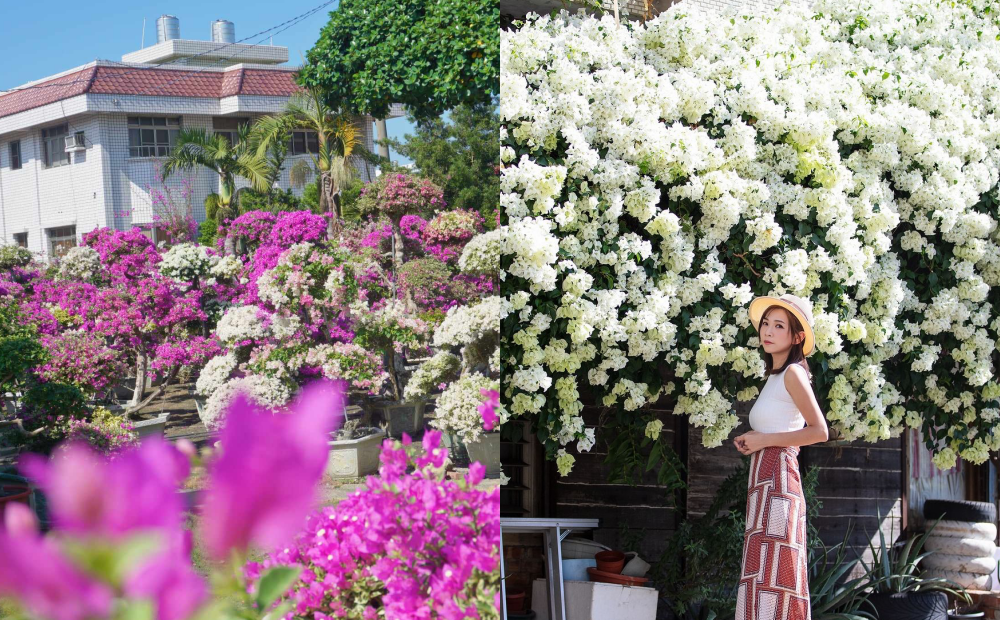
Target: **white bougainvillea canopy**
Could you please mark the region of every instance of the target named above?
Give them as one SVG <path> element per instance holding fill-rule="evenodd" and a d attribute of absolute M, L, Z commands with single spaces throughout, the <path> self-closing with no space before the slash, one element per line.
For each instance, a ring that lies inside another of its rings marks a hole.
<path fill-rule="evenodd" d="M 620 413 L 619 422 L 646 428 L 644 405 L 666 398 L 702 432 L 705 446 L 720 446 L 737 425 L 734 403 L 756 397 L 765 366 L 746 308 L 754 295 L 793 293 L 813 300 L 817 351 L 808 359 L 826 419 L 847 439 L 879 440 L 895 436 L 906 426 L 919 429 L 941 468 L 953 465 L 957 456 L 979 463 L 999 448 L 1000 391 L 995 365 L 1000 317 L 1000 254 L 996 198 L 1000 149 L 1000 4 L 968 2 L 820 2 L 721 18 L 681 2 L 648 23 L 616 25 L 610 16 L 531 17 L 518 31 L 502 31 L 501 74 L 503 249 L 502 392 L 512 415 L 529 417 L 564 474 L 573 466 L 572 449 L 589 450 L 595 437 L 583 424 L 579 391 L 584 386 Z"/>

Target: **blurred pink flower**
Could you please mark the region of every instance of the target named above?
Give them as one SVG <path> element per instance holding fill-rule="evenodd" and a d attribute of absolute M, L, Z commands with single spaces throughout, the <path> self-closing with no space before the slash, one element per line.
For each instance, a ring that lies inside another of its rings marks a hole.
<path fill-rule="evenodd" d="M 478 406 L 478 410 L 483 418 L 485 431 L 491 431 L 495 427 L 499 420 L 498 416 L 495 412 L 496 407 L 499 406 L 499 393 L 495 390 L 482 388 L 480 391 L 482 396 L 487 399 Z"/>
<path fill-rule="evenodd" d="M 212 466 L 209 487 L 203 509 L 202 534 L 209 554 L 215 559 L 226 559 L 232 549 L 245 550 L 250 543 L 270 547 L 288 540 L 297 532 L 314 503 L 316 486 L 320 481 L 327 462 L 330 436 L 343 419 L 345 403 L 342 383 L 321 380 L 307 386 L 289 412 L 273 414 L 252 404 L 245 395 L 239 395 L 230 407 L 220 438 L 221 454 Z"/>
<path fill-rule="evenodd" d="M 52 459 L 33 454 L 22 457 L 19 465 L 22 472 L 37 483 L 47 495 L 50 513 L 56 526 L 67 532 L 119 539 L 135 530 L 151 528 L 179 529 L 182 523 L 184 503 L 177 490 L 190 471 L 189 459 L 163 440 L 149 439 L 136 448 L 123 451 L 112 461 L 80 442 L 69 443 L 55 452 Z"/>
<path fill-rule="evenodd" d="M 138 599 L 147 598 L 154 602 L 157 620 L 185 620 L 191 617 L 208 598 L 209 594 L 205 581 L 195 570 L 191 564 L 192 537 L 189 530 L 171 532 L 171 540 L 166 549 L 145 560 L 129 574 L 124 585 L 124 591 L 127 596 Z"/>
<path fill-rule="evenodd" d="M 53 541 L 31 533 L 10 534 L 0 531 L 0 556 L 3 560 L 0 564 L 0 596 L 16 596 L 32 617 L 60 620 L 82 620 L 107 617 L 111 611 L 112 595 L 110 588 L 91 579 L 75 568 L 61 552 Z"/>

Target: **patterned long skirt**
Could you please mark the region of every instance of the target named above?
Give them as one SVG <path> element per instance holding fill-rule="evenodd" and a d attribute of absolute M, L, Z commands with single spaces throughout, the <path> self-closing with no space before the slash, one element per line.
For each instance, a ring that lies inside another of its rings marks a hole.
<path fill-rule="evenodd" d="M 806 539 L 806 512 L 797 457 L 799 452 L 798 447 L 767 447 L 752 454 L 748 487 L 747 514 L 741 576 L 738 586 L 736 620 L 811 620 L 808 585 L 808 549 Z"/>

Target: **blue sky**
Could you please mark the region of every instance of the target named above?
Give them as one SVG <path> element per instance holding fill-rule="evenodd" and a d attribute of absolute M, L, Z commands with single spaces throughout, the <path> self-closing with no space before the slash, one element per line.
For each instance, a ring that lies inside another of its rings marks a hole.
<path fill-rule="evenodd" d="M 144 17 L 146 46 L 156 42 L 156 18 L 165 12 L 179 18 L 181 39 L 210 40 L 211 21 L 225 19 L 235 23 L 236 40 L 249 44 L 270 42 L 267 35 L 244 39 L 309 11 L 322 4 L 325 0 L 284 0 L 280 2 L 256 0 L 170 0 L 155 4 L 122 0 L 105 0 L 99 3 L 83 2 L 76 0 L 48 0 L 44 3 L 19 0 L 0 0 L 0 59 L 0 90 L 5 90 L 99 59 L 120 61 L 123 54 L 141 49 Z M 303 64 L 306 51 L 313 46 L 328 19 L 329 11 L 337 6 L 336 2 L 274 36 L 273 44 L 289 47 L 289 65 Z M 401 139 L 405 133 L 413 133 L 413 126 L 404 118 L 388 120 L 388 135 Z M 393 151 L 391 155 L 394 161 L 405 163 L 410 161 Z"/>

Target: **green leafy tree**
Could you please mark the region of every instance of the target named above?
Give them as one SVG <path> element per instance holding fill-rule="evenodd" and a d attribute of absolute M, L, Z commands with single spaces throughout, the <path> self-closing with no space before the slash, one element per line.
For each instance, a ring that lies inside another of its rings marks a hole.
<path fill-rule="evenodd" d="M 450 111 L 448 123 L 441 116 L 416 125 L 416 133 L 405 135 L 403 141 L 391 137 L 387 142 L 391 148 L 412 160 L 421 175 L 431 179 L 444 190 L 445 201 L 449 208 L 477 210 L 482 213 L 489 229 L 493 229 L 499 204 L 500 189 L 499 164 L 500 148 L 495 136 L 500 124 L 496 100 L 488 103 L 463 104 Z M 409 114 L 410 121 L 417 120 Z"/>
<path fill-rule="evenodd" d="M 327 104 L 318 90 L 311 89 L 291 97 L 283 114 L 261 118 L 255 125 L 253 131 L 258 157 L 263 157 L 275 143 L 287 140 L 287 135 L 296 128 L 317 132 L 319 152 L 311 155 L 313 168 L 318 178 L 319 212 L 330 213 L 328 235 L 332 240 L 339 232 L 344 214 L 340 206 L 340 191 L 352 183 L 356 176 L 354 164 L 367 153 L 359 141 L 363 131 L 357 117 Z M 303 186 L 309 171 L 308 164 L 302 165 L 296 164 L 290 171 L 293 185 Z"/>
<path fill-rule="evenodd" d="M 300 84 L 321 90 L 327 104 L 334 107 L 342 106 L 355 113 L 385 118 L 392 103 L 400 103 L 408 107 L 417 120 L 431 119 L 461 104 L 487 101 L 499 92 L 499 4 L 485 0 L 409 0 L 397 1 L 375 0 L 343 0 L 331 16 L 315 46 L 307 52 L 308 63 L 299 74 Z"/>
<path fill-rule="evenodd" d="M 216 172 L 220 178 L 220 188 L 218 193 L 209 194 L 205 201 L 206 219 L 224 223 L 238 215 L 236 178 L 241 177 L 249 181 L 251 186 L 258 191 L 266 192 L 270 190 L 275 172 L 269 159 L 269 149 L 259 153 L 251 141 L 250 127 L 241 126 L 238 131 L 237 144 L 233 145 L 225 135 L 210 133 L 203 129 L 182 130 L 178 135 L 175 146 L 164 164 L 163 172 L 164 178 L 179 170 L 203 166 Z M 226 254 L 232 254 L 234 250 L 233 244 L 227 237 Z"/>

